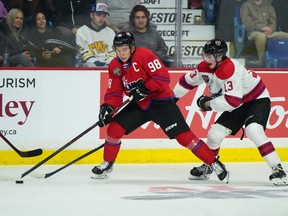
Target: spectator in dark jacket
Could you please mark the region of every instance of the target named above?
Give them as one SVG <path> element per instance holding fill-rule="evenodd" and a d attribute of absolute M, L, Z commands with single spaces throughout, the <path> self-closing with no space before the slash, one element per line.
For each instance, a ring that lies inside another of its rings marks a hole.
<path fill-rule="evenodd" d="M 31 42 L 35 45 L 37 45 L 33 47 L 33 53 L 37 60 L 37 66 L 49 67 L 50 66 L 56 67 L 59 66 L 73 66 L 72 59 L 67 56 L 67 48 L 60 44 L 63 39 L 61 36 L 61 33 L 52 27 L 47 27 L 46 16 L 41 12 L 37 12 L 34 21 L 36 25 L 30 28 L 29 33 L 29 38 Z M 59 44 L 51 43 L 46 42 L 52 39 L 59 40 Z"/>
<path fill-rule="evenodd" d="M 11 66 L 34 67 L 34 65 L 32 61 L 32 57 L 30 53 L 29 46 L 28 47 L 29 44 L 26 39 L 27 33 L 26 29 L 23 26 L 23 20 L 24 16 L 23 12 L 19 9 L 14 8 L 10 10 L 7 16 L 6 22 L 2 22 L 0 27 L 0 31 L 4 40 L 3 44 L 9 53 L 9 65 Z"/>

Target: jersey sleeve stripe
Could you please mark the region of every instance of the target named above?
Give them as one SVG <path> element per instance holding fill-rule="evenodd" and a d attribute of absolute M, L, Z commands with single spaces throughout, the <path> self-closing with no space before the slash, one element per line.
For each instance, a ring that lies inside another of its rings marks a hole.
<path fill-rule="evenodd" d="M 191 90 L 195 88 L 196 86 L 191 85 L 188 83 L 187 82 L 185 78 L 185 73 L 179 80 L 179 82 L 180 86 L 181 86 L 186 89 Z"/>
<path fill-rule="evenodd" d="M 241 98 L 233 96 L 228 95 L 224 95 L 225 100 L 226 100 L 229 105 L 235 108 L 239 106 L 241 104 L 242 100 Z"/>
<path fill-rule="evenodd" d="M 243 96 L 242 101 L 243 103 L 248 102 L 252 100 L 257 99 L 263 92 L 266 88 L 265 84 L 264 84 L 261 79 L 256 86 L 247 94 Z"/>

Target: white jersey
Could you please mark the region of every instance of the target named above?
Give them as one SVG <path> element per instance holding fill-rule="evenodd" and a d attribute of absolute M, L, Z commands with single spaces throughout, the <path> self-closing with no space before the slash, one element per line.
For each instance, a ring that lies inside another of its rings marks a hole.
<path fill-rule="evenodd" d="M 176 99 L 181 97 L 194 88 L 203 83 L 207 83 L 210 91 L 210 96 L 213 98 L 210 102 L 210 106 L 213 110 L 218 112 L 227 111 L 231 111 L 235 109 L 243 104 L 255 99 L 264 98 L 270 97 L 267 89 L 265 85 L 259 76 L 252 70 L 248 70 L 237 61 L 228 57 L 219 65 L 216 71 L 211 70 L 206 62 L 202 61 L 195 70 L 188 72 L 182 76 L 174 88 L 174 92 Z"/>
<path fill-rule="evenodd" d="M 76 38 L 76 42 L 79 48 L 82 55 L 82 60 L 85 64 L 86 62 L 93 63 L 99 61 L 106 62 L 106 64 L 109 64 L 112 59 L 116 56 L 116 54 L 113 49 L 113 42 L 115 34 L 115 33 L 111 28 L 107 27 L 107 26 L 100 30 L 101 31 L 96 31 L 92 26 L 90 27 L 84 25 L 77 30 Z"/>

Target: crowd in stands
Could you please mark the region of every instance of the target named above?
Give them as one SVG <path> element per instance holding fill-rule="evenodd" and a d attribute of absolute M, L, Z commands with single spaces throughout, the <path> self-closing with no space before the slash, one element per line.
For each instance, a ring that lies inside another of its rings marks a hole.
<path fill-rule="evenodd" d="M 167 54 L 167 47 L 165 42 L 158 32 L 156 24 L 149 20 L 149 10 L 141 4 L 141 0 L 66 0 L 0 0 L 0 66 L 45 67 L 75 67 L 75 56 L 81 57 L 80 67 L 107 67 L 110 61 L 115 55 L 112 44 L 115 33 L 125 30 L 131 31 L 136 39 L 136 46 L 149 48 L 160 58 L 167 67 L 173 67 L 174 57 Z M 247 41 L 253 41 L 257 52 L 253 54 L 258 62 L 255 66 L 264 67 L 264 55 L 267 38 L 288 38 L 287 9 L 286 0 L 213 0 L 215 8 L 215 17 L 211 23 L 216 27 L 216 38 L 220 38 L 233 43 L 233 19 L 236 7 L 241 7 L 242 22 L 247 26 Z M 188 0 L 188 5 L 183 7 L 190 9 L 205 9 L 208 0 Z M 254 19 L 260 19 L 257 23 Z"/>

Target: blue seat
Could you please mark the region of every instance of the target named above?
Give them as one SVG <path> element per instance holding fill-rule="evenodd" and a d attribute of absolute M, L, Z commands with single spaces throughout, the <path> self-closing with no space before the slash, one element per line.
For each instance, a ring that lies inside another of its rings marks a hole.
<path fill-rule="evenodd" d="M 265 53 L 266 67 L 269 68 L 288 68 L 288 39 L 270 39 L 267 41 L 267 45 Z"/>
<path fill-rule="evenodd" d="M 235 8 L 235 16 L 233 17 L 234 35 L 234 43 L 236 50 L 234 57 L 237 58 L 239 58 L 244 48 L 245 44 L 245 34 L 246 28 L 244 24 L 243 25 L 241 20 L 240 13 L 240 6 L 239 6 Z"/>

